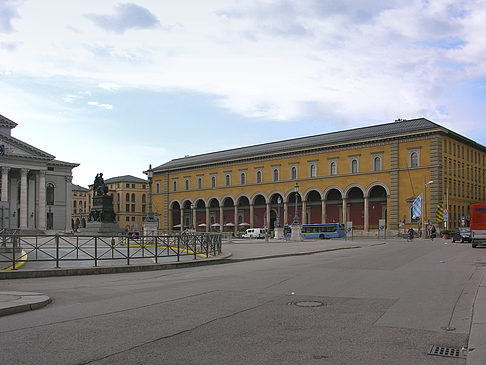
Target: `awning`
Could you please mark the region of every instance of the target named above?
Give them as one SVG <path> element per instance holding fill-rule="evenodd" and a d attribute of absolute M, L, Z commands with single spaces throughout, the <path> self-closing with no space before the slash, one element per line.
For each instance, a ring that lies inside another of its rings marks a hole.
<path fill-rule="evenodd" d="M 181 228 L 181 224 L 177 224 L 172 227 L 174 228 Z"/>
<path fill-rule="evenodd" d="M 219 223 L 215 223 L 210 226 L 212 227 L 220 227 L 220 224 Z"/>
<path fill-rule="evenodd" d="M 233 223 L 229 222 L 223 225 L 226 227 L 232 227 L 235 225 Z"/>
<path fill-rule="evenodd" d="M 199 227 L 206 227 L 206 224 L 204 223 L 202 223 L 197 226 Z"/>
<path fill-rule="evenodd" d="M 246 222 L 243 222 L 238 225 L 242 226 L 250 226 L 250 224 Z"/>

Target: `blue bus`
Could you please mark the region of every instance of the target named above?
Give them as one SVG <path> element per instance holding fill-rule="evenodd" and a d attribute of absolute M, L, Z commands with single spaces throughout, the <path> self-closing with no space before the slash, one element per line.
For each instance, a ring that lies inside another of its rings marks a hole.
<path fill-rule="evenodd" d="M 325 224 L 306 224 L 302 225 L 302 235 L 307 239 L 323 239 L 340 238 L 345 237 L 345 228 L 344 224 L 340 223 L 327 223 Z M 285 236 L 289 238 L 291 237 L 291 226 L 284 226 L 284 232 Z"/>

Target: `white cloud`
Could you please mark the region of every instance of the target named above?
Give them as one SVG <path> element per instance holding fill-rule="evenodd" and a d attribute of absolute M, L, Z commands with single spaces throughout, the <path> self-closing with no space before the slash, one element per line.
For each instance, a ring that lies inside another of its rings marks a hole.
<path fill-rule="evenodd" d="M 98 86 L 103 89 L 105 89 L 111 91 L 115 91 L 120 89 L 120 85 L 116 84 L 117 83 L 103 82 L 105 83 L 100 83 Z"/>
<path fill-rule="evenodd" d="M 88 101 L 87 104 L 91 106 L 95 106 L 108 110 L 112 110 L 113 108 L 114 107 L 110 104 L 100 103 L 97 101 Z"/>

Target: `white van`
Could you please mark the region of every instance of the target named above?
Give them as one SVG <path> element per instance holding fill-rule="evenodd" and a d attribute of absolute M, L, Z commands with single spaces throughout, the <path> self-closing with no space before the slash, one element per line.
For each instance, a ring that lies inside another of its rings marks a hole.
<path fill-rule="evenodd" d="M 251 229 L 247 229 L 245 233 L 241 236 L 244 238 L 254 238 L 261 239 L 265 238 L 265 236 L 266 230 L 263 228 L 249 228 Z"/>

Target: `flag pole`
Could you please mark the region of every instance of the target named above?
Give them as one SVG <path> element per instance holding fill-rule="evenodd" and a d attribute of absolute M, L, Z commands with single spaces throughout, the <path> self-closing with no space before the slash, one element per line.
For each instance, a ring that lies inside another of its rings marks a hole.
<path fill-rule="evenodd" d="M 423 203 L 421 200 L 421 216 L 422 226 L 421 228 L 422 238 L 425 238 L 424 231 L 424 212 L 426 205 L 426 178 L 424 175 L 424 196 Z"/>

